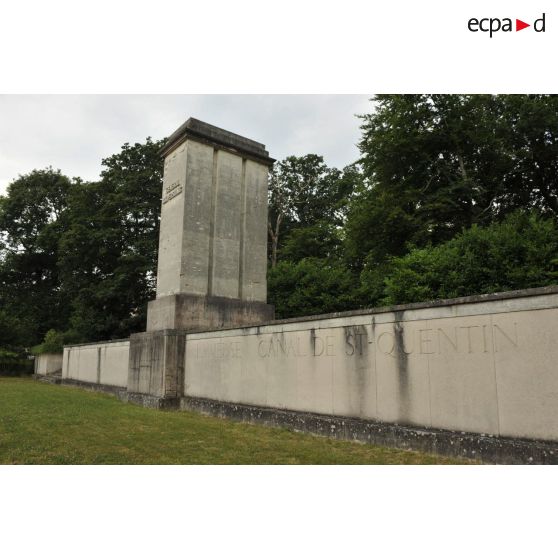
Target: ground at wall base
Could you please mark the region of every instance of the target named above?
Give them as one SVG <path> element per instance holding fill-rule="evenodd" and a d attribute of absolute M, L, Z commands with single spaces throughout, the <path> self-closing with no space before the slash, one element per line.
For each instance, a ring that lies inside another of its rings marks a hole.
<path fill-rule="evenodd" d="M 353 418 L 322 415 L 277 409 L 249 406 L 191 397 L 183 397 L 180 402 L 180 409 L 195 411 L 210 415 L 256 424 L 282 428 L 342 440 L 348 440 L 387 447 L 424 452 L 454 458 L 466 458 L 492 464 L 558 464 L 558 444 L 553 442 L 514 439 L 470 433 L 384 423 Z"/>
<path fill-rule="evenodd" d="M 515 439 L 421 427 L 392 424 L 346 417 L 323 415 L 237 404 L 193 397 L 171 398 L 156 397 L 137 393 L 128 393 L 125 389 L 73 381 L 64 379 L 63 384 L 78 386 L 91 390 L 112 393 L 122 401 L 152 409 L 190 411 L 246 423 L 263 425 L 267 427 L 277 427 L 318 436 L 381 446 L 393 449 L 417 451 L 452 458 L 470 459 L 493 464 L 558 464 L 558 444 L 553 442 Z"/>
<path fill-rule="evenodd" d="M 471 461 L 446 458 L 426 454 L 315 437 L 282 429 L 245 424 L 190 412 L 158 412 L 135 405 L 125 405 L 115 397 L 102 393 L 94 393 L 68 386 L 50 385 L 32 380 L 0 378 L 0 463 L 9 464 L 467 464 Z"/>

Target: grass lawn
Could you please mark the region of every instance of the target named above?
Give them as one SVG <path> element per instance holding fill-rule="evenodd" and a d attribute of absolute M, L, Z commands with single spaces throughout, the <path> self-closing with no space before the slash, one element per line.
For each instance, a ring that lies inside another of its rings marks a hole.
<path fill-rule="evenodd" d="M 0 378 L 0 463 L 7 464 L 452 464 L 470 462 L 413 452 L 327 439 L 280 429 L 239 423 L 189 412 L 157 411 L 123 403 L 109 395 L 84 391 L 77 388 L 45 384 L 30 379 L 12 378 Z"/>

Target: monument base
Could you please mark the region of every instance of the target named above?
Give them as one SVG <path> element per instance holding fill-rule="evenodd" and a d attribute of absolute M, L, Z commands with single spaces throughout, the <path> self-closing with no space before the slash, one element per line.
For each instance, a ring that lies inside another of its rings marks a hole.
<path fill-rule="evenodd" d="M 274 319 L 274 306 L 265 303 L 256 301 L 247 301 L 222 297 L 204 296 L 182 293 L 158 298 L 148 303 L 147 324 L 147 332 L 171 329 L 187 331 L 203 331 L 229 327 L 256 325 Z"/>
<path fill-rule="evenodd" d="M 184 331 L 170 330 L 140 333 L 131 335 L 130 342 L 129 363 L 127 389 L 129 393 L 135 396 L 151 396 L 157 399 L 166 400 L 172 400 L 182 395 L 184 382 L 184 369 L 186 340 Z"/>
<path fill-rule="evenodd" d="M 181 398 L 176 397 L 173 398 L 169 397 L 158 397 L 146 394 L 130 393 L 126 392 L 118 396 L 121 401 L 153 409 L 164 410 L 179 410 Z"/>

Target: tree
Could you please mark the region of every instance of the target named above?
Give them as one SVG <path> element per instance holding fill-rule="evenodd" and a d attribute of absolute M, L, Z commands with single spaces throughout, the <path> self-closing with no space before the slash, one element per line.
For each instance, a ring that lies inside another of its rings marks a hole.
<path fill-rule="evenodd" d="M 341 262 L 315 258 L 307 258 L 295 263 L 287 261 L 280 262 L 268 273 L 269 302 L 275 305 L 277 318 L 287 318 L 297 316 L 312 315 L 347 310 L 353 307 L 355 303 L 352 297 L 355 278 Z"/>
<path fill-rule="evenodd" d="M 147 302 L 155 296 L 155 286 L 160 206 L 163 166 L 159 151 L 165 140 L 155 142 L 148 138 L 144 144 L 124 145 L 119 153 L 103 160 L 103 169 L 100 182 L 83 184 L 75 190 L 71 200 L 71 225 L 61 241 L 62 248 L 60 262 L 64 290 L 72 299 L 72 314 L 68 325 L 79 338 L 88 341 L 126 336 L 145 329 Z"/>
<path fill-rule="evenodd" d="M 0 356 L 2 351 L 16 351 L 25 345 L 25 337 L 26 332 L 22 332 L 21 321 L 11 313 L 12 308 L 8 307 L 6 312 L 3 306 L 0 310 Z"/>
<path fill-rule="evenodd" d="M 271 266 L 275 267 L 282 241 L 291 230 L 317 226 L 323 231 L 327 228 L 317 223 L 324 223 L 331 227 L 340 226 L 345 210 L 345 200 L 354 187 L 348 178 L 354 171 L 353 167 L 344 172 L 327 166 L 321 156 L 310 154 L 302 157 L 291 156 L 275 164 L 270 174 L 269 185 L 269 216 L 268 227 L 270 239 Z"/>
<path fill-rule="evenodd" d="M 125 336 L 145 328 L 147 301 L 154 297 L 162 173 L 162 162 L 158 152 L 164 141 L 154 142 L 149 137 L 144 144 L 124 145 L 122 151 L 102 161 L 104 168 L 99 182 L 84 182 L 79 179 L 72 180 L 51 169 L 36 171 L 20 177 L 9 186 L 7 196 L 0 198 L 0 302 L 3 313 L 0 317 L 0 328 L 10 329 L 13 334 L 5 337 L 7 343 L 28 347 L 42 341 L 49 330 L 63 333 L 64 340 L 87 341 Z M 19 325 L 12 328 L 12 319 Z"/>
<path fill-rule="evenodd" d="M 9 336 L 11 345 L 29 346 L 39 342 L 48 330 L 65 327 L 70 311 L 70 303 L 61 291 L 58 265 L 59 253 L 59 241 L 69 224 L 67 208 L 68 200 L 75 183 L 58 171 L 49 168 L 42 170 L 35 170 L 14 180 L 9 186 L 5 197 L 0 197 L 0 307 L 17 325 Z"/>
<path fill-rule="evenodd" d="M 348 214 L 345 249 L 351 264 L 361 269 L 366 261 L 380 264 L 390 257 L 402 255 L 412 246 L 420 247 L 445 242 L 473 224 L 486 225 L 500 220 L 518 208 L 534 208 L 543 213 L 558 215 L 558 97 L 550 95 L 380 95 L 375 98 L 377 111 L 362 116 L 361 160 L 365 181 Z"/>
<path fill-rule="evenodd" d="M 341 233 L 341 228 L 332 223 L 322 220 L 310 226 L 294 228 L 287 234 L 281 248 L 281 261 L 299 262 L 307 257 L 328 259 L 330 260 L 340 258 L 340 250 L 342 242 Z"/>

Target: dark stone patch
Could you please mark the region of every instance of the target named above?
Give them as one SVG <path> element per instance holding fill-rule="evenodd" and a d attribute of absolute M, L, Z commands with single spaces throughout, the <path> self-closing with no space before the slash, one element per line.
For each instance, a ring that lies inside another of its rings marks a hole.
<path fill-rule="evenodd" d="M 509 464 L 558 464 L 558 443 L 552 442 L 515 439 L 428 428 L 404 426 L 352 418 L 316 414 L 243 405 L 193 397 L 183 397 L 180 401 L 180 409 L 189 410 L 233 420 L 289 429 L 337 439 L 356 441 L 406 450 L 412 450 L 447 456 L 474 459 L 486 463 Z"/>
<path fill-rule="evenodd" d="M 191 333 L 211 331 L 243 327 L 252 327 L 274 319 L 274 306 L 260 301 L 248 301 L 216 296 L 206 296 L 183 293 L 177 293 L 152 300 L 148 304 L 147 332 L 169 329 L 176 329 Z"/>
<path fill-rule="evenodd" d="M 118 395 L 119 399 L 125 402 L 134 404 L 153 409 L 158 409 L 162 410 L 169 409 L 178 409 L 180 405 L 180 399 L 176 397 L 159 397 L 151 395 L 138 393 L 130 393 L 126 392 Z"/>
<path fill-rule="evenodd" d="M 310 341 L 311 355 L 315 356 L 316 354 L 316 336 L 315 329 L 311 327 L 310 332 Z"/>
<path fill-rule="evenodd" d="M 37 374 L 32 374 L 31 377 L 36 380 L 44 383 L 48 383 L 58 385 L 62 383 L 61 373 L 59 374 L 54 373 L 56 374 L 43 375 Z"/>
<path fill-rule="evenodd" d="M 240 327 L 277 325 L 306 322 L 357 316 L 367 316 L 371 314 L 379 314 L 397 312 L 427 308 L 435 308 L 475 303 L 523 298 L 528 297 L 543 296 L 553 294 L 558 294 L 558 285 L 552 286 L 510 291 L 480 295 L 474 295 L 451 299 L 441 299 L 430 301 L 383 307 L 375 307 L 364 309 L 338 312 L 285 319 L 269 320 L 262 319 L 259 324 L 254 323 L 244 326 L 226 326 L 215 328 L 209 328 L 200 330 L 198 332 L 237 329 Z"/>
<path fill-rule="evenodd" d="M 404 311 L 395 312 L 394 334 L 398 381 L 398 392 L 399 414 L 400 420 L 404 423 L 408 421 L 410 416 L 409 370 L 408 369 L 408 355 L 405 349 L 402 321 L 404 321 Z"/>
<path fill-rule="evenodd" d="M 178 409 L 180 405 L 180 399 L 176 397 L 161 397 L 145 394 L 128 392 L 127 389 L 117 386 L 111 386 L 87 382 L 71 379 L 63 379 L 55 383 L 60 383 L 63 385 L 78 387 L 90 391 L 108 393 L 114 395 L 123 402 L 135 404 L 154 409 Z"/>

